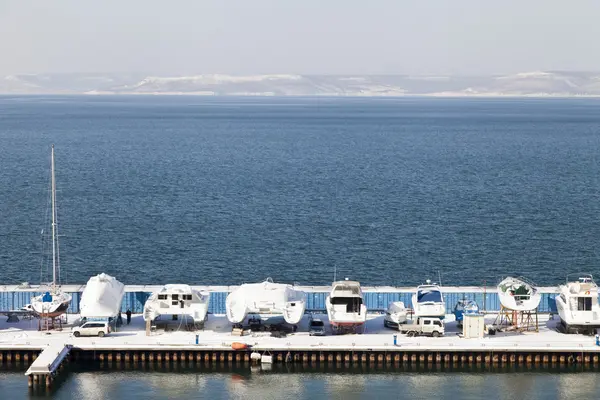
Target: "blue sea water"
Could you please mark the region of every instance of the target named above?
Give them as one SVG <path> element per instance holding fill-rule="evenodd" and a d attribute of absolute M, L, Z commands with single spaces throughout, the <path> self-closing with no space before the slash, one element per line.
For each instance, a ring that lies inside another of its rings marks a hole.
<path fill-rule="evenodd" d="M 493 284 L 501 274 L 523 274 L 543 286 L 563 282 L 566 272 L 598 272 L 600 227 L 600 100 L 588 99 L 254 98 L 63 96 L 1 96 L 0 105 L 0 283 L 36 282 L 47 278 L 49 270 L 40 234 L 48 211 L 49 162 L 50 144 L 55 143 L 63 282 L 84 283 L 92 275 L 105 271 L 126 283 L 147 284 L 173 283 L 230 284 L 267 278 L 305 284 L 328 284 L 336 272 L 370 285 L 415 285 L 440 274 L 444 284 Z"/>

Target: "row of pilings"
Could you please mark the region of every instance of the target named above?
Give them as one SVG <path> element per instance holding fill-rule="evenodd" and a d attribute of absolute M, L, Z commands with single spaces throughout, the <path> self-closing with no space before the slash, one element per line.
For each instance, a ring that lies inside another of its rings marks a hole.
<path fill-rule="evenodd" d="M 587 365 L 600 365 L 600 353 L 595 352 L 563 351 L 544 352 L 512 351 L 379 351 L 361 350 L 357 351 L 285 350 L 257 351 L 258 354 L 270 356 L 272 363 L 280 364 L 293 363 L 318 364 L 361 364 L 365 365 L 407 363 L 417 364 L 470 365 L 479 364 L 522 365 L 549 364 L 556 365 L 582 364 Z M 211 350 L 137 350 L 101 351 L 88 351 L 74 350 L 70 357 L 75 360 L 98 361 L 110 364 L 130 363 L 153 364 L 167 363 L 198 364 L 212 363 L 227 364 L 242 364 L 252 362 L 251 351 Z"/>
<path fill-rule="evenodd" d="M 555 366 L 579 364 L 593 366 L 600 366 L 600 353 L 581 351 L 550 351 L 546 352 L 512 351 L 371 351 L 367 350 L 351 351 L 332 351 L 278 350 L 256 352 L 262 355 L 269 355 L 273 364 L 346 365 L 386 365 L 391 366 L 399 364 L 462 366 L 479 365 L 520 366 L 551 365 Z M 81 362 L 100 362 L 104 365 L 134 364 L 139 365 L 160 365 L 171 364 L 187 366 L 234 365 L 243 365 L 252 363 L 251 351 L 211 350 L 104 350 L 100 351 L 73 349 L 67 358 L 67 361 Z M 20 350 L 0 349 L 0 366 L 16 366 L 27 367 L 38 357 L 39 351 L 33 350 Z M 43 379 L 32 377 L 32 384 Z"/>

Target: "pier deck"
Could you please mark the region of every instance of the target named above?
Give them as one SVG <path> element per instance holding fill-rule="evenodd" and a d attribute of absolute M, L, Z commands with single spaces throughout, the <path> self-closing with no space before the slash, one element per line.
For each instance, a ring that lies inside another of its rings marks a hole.
<path fill-rule="evenodd" d="M 53 341 L 49 346 L 45 348 L 31 365 L 25 374 L 26 375 L 45 375 L 54 374 L 68 355 L 73 345 L 64 344 L 59 341 Z"/>
<path fill-rule="evenodd" d="M 567 335 L 557 331 L 558 319 L 550 319 L 548 315 L 540 315 L 539 332 L 499 332 L 495 335 L 476 339 L 465 339 L 460 336 L 452 315 L 447 316 L 446 335 L 440 338 L 424 337 L 407 337 L 392 329 L 383 328 L 383 315 L 369 314 L 365 333 L 344 335 L 310 336 L 307 332 L 308 316 L 304 318 L 298 326 L 298 331 L 281 338 L 271 337 L 269 332 L 250 332 L 242 336 L 234 336 L 231 332 L 231 325 L 223 315 L 210 315 L 204 330 L 193 332 L 183 330 L 167 332 L 160 330 L 146 337 L 145 325 L 141 315 L 134 315 L 131 323 L 105 337 L 73 337 L 68 326 L 62 331 L 38 332 L 36 321 L 22 321 L 16 324 L 0 321 L 0 349 L 36 348 L 41 350 L 49 347 L 71 345 L 76 349 L 84 351 L 148 350 L 153 351 L 188 350 L 209 350 L 230 351 L 232 342 L 246 343 L 256 351 L 306 351 L 310 352 L 331 351 L 444 351 L 549 352 L 562 351 L 600 353 L 600 347 L 596 346 L 594 337 L 579 335 Z M 486 315 L 486 323 L 493 323 L 495 314 Z M 393 335 L 397 335 L 397 345 L 393 345 Z M 327 323 L 326 315 L 319 316 Z M 76 321 L 76 315 L 70 319 Z M 196 334 L 199 342 L 196 346 Z"/>

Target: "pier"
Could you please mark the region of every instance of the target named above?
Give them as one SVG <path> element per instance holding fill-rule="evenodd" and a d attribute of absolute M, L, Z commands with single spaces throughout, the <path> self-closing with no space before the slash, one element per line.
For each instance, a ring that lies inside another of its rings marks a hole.
<path fill-rule="evenodd" d="M 203 328 L 190 331 L 186 329 L 148 330 L 140 312 L 146 297 L 160 286 L 127 286 L 123 310 L 131 309 L 134 313 L 130 325 L 124 325 L 105 337 L 73 337 L 70 327 L 80 319 L 77 314 L 82 286 L 71 286 L 67 289 L 74 295 L 68 321 L 62 330 L 38 330 L 37 320 L 23 319 L 15 323 L 0 319 L 0 364 L 26 366 L 30 386 L 51 387 L 62 366 L 69 362 L 97 363 L 101 366 L 134 368 L 183 366 L 203 369 L 215 365 L 243 366 L 266 360 L 279 365 L 385 366 L 392 368 L 403 366 L 545 366 L 587 365 L 592 367 L 600 366 L 600 347 L 593 336 L 567 335 L 559 331 L 559 319 L 553 315 L 549 298 L 555 294 L 555 288 L 540 288 L 545 297 L 540 305 L 539 331 L 506 331 L 479 338 L 464 338 L 450 311 L 459 299 L 472 299 L 485 306 L 485 324 L 493 324 L 501 308 L 494 288 L 462 287 L 444 287 L 447 307 L 446 332 L 443 337 L 408 337 L 383 326 L 383 312 L 390 301 L 404 301 L 409 304 L 414 288 L 364 287 L 364 295 L 369 311 L 364 334 L 333 335 L 328 331 L 326 336 L 310 336 L 308 332 L 309 317 L 313 315 L 328 323 L 323 304 L 328 287 L 302 287 L 308 298 L 307 314 L 298 325 L 296 331 L 282 335 L 255 331 L 232 332 L 232 326 L 225 316 L 225 298 L 231 287 L 195 287 L 211 294 L 211 312 Z M 22 307 L 38 288 L 21 289 L 2 285 L 0 289 L 0 306 L 8 310 Z"/>
<path fill-rule="evenodd" d="M 29 382 L 29 387 L 45 384 L 46 387 L 50 387 L 59 369 L 67 358 L 73 346 L 68 344 L 63 344 L 59 342 L 53 342 L 38 355 L 25 374 L 28 378 Z"/>

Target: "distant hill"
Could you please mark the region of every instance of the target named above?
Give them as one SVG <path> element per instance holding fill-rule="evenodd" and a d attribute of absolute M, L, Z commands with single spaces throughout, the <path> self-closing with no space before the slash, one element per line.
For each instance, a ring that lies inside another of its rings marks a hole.
<path fill-rule="evenodd" d="M 539 71 L 500 76 L 455 76 L 363 75 L 342 76 L 330 75 L 294 75 L 290 74 L 248 75 L 207 74 L 188 76 L 146 76 L 138 74 L 25 74 L 0 77 L 0 94 L 156 94 L 173 95 L 178 94 L 232 96 L 237 95 L 260 96 L 468 96 L 534 96 L 545 97 L 600 96 L 600 72 L 579 72 Z"/>

